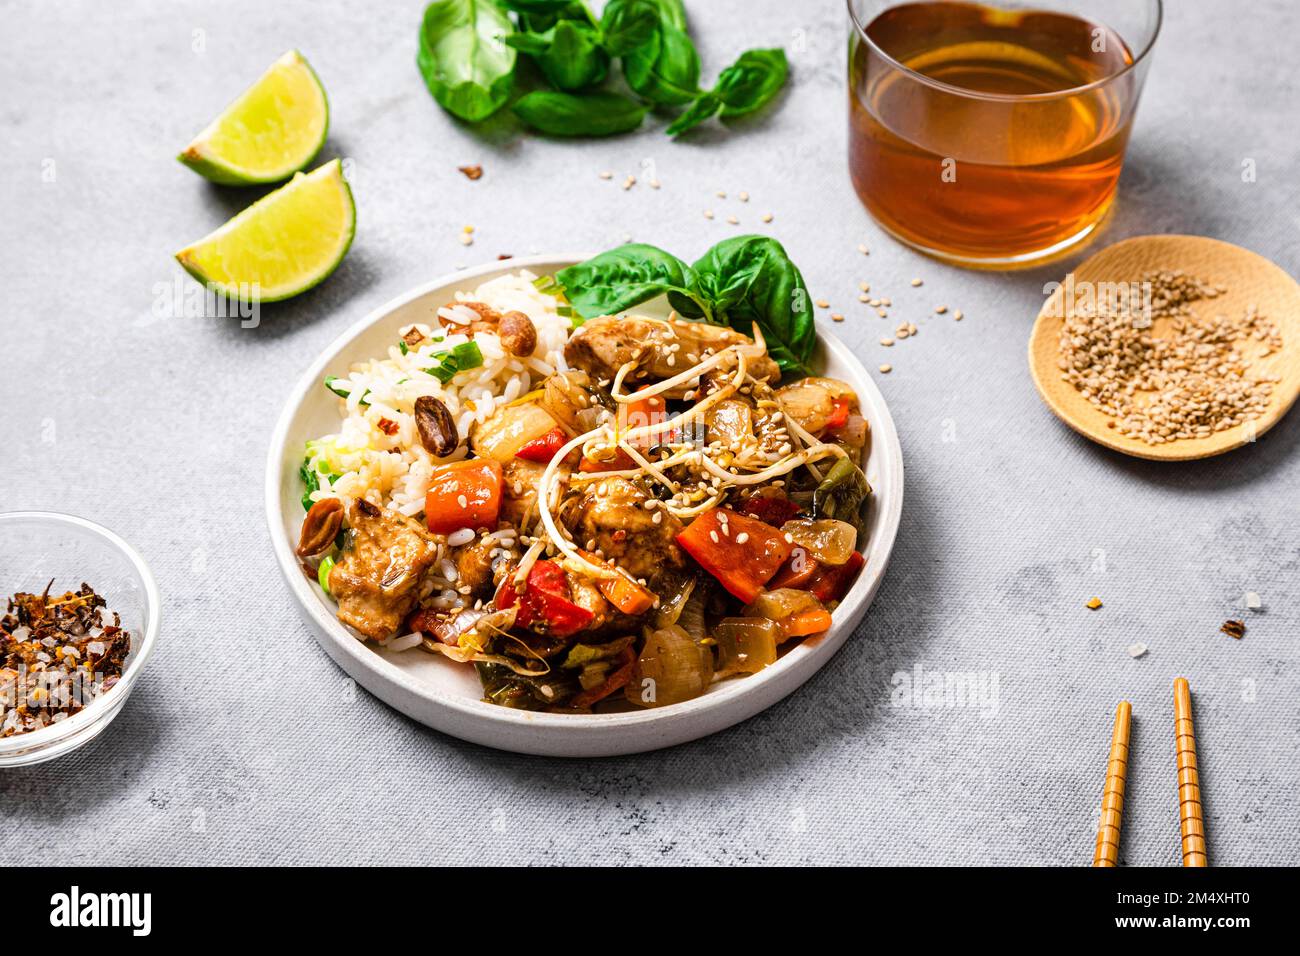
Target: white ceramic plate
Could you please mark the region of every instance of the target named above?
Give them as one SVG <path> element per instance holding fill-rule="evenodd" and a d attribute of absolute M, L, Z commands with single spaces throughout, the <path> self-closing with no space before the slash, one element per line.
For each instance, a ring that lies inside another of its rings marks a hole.
<path fill-rule="evenodd" d="M 865 568 L 834 616 L 834 626 L 823 637 L 802 642 L 758 674 L 716 683 L 700 698 L 666 707 L 626 713 L 575 715 L 525 712 L 485 703 L 475 669 L 418 650 L 390 653 L 364 643 L 336 619 L 334 605 L 301 571 L 293 552 L 303 515 L 299 472 L 305 441 L 338 430 L 337 400 L 321 385 L 325 375 L 345 376 L 353 363 L 385 354 L 403 325 L 429 320 L 434 309 L 490 279 L 523 268 L 538 274 L 554 272 L 587 257 L 553 255 L 514 259 L 459 272 L 425 284 L 377 309 L 342 335 L 308 368 L 293 390 L 274 431 L 269 451 L 265 488 L 267 516 L 275 553 L 289 586 L 323 648 L 354 679 L 385 702 L 423 724 L 468 741 L 518 753 L 583 757 L 621 755 L 667 747 L 706 736 L 753 716 L 794 691 L 826 663 L 855 630 L 880 586 L 899 526 L 903 495 L 903 462 L 897 432 L 881 393 L 849 348 L 819 328 L 819 350 L 812 363 L 815 371 L 847 381 L 856 391 L 873 436 L 865 471 L 875 493 L 870 512 Z M 636 309 L 646 314 L 667 315 L 666 305 L 651 303 Z"/>

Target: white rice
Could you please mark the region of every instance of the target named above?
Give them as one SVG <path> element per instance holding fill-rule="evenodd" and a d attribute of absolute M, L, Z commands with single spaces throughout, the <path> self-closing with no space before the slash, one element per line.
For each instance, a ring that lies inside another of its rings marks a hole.
<path fill-rule="evenodd" d="M 328 497 L 360 497 L 412 517 L 422 513 L 433 465 L 466 457 L 465 441 L 473 424 L 482 422 L 499 406 L 523 396 L 556 370 L 567 370 L 562 351 L 571 331 L 571 320 L 557 313 L 558 300 L 535 289 L 533 274 L 525 270 L 483 283 L 471 293 L 457 293 L 457 302 L 482 302 L 501 313 L 517 310 L 529 316 L 537 332 L 537 346 L 532 356 L 517 358 L 505 353 L 496 334 L 478 331 L 473 338 L 485 359 L 480 367 L 462 372 L 445 385 L 424 370 L 436 364 L 431 355 L 470 340 L 455 328 L 479 317 L 472 309 L 455 304 L 433 310 L 429 324 L 414 325 L 424 334 L 435 339 L 403 354 L 397 343 L 409 326 L 393 328 L 393 342 L 385 357 L 355 364 L 336 386 L 350 391 L 347 398 L 339 398 L 340 430 L 308 444 L 309 466 L 322 473 L 320 489 L 312 494 L 313 501 Z M 450 410 L 463 444 L 445 459 L 435 459 L 420 443 L 413 412 L 416 399 L 426 395 L 438 398 Z M 379 427 L 382 420 L 397 424 L 391 436 Z M 436 317 L 444 316 L 454 325 L 444 329 Z M 340 476 L 330 483 L 329 473 Z"/>

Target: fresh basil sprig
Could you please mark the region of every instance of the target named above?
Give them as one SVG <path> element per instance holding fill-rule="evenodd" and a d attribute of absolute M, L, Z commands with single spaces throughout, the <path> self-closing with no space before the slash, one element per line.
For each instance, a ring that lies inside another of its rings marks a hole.
<path fill-rule="evenodd" d="M 667 131 L 669 135 L 676 136 L 698 125 L 720 112 L 724 119 L 742 116 L 760 109 L 776 96 L 787 80 L 789 68 L 784 49 L 754 49 L 744 52 L 736 62 L 722 71 L 713 89 L 699 94 L 690 107 L 669 126 Z"/>
<path fill-rule="evenodd" d="M 625 245 L 558 272 L 554 278 L 571 304 L 584 319 L 618 313 L 664 294 L 682 316 L 728 326 L 749 336 L 756 323 L 767 341 L 768 351 L 784 372 L 803 373 L 814 350 L 816 334 L 809 293 L 801 273 L 775 239 L 751 234 L 719 242 L 692 266 L 656 247 L 644 244 Z"/>
<path fill-rule="evenodd" d="M 435 0 L 424 12 L 417 61 L 428 87 L 441 106 L 461 118 L 475 123 L 492 115 L 516 95 L 515 85 L 536 86 L 533 75 L 516 67 L 518 52 L 535 62 L 549 89 L 526 92 L 513 110 L 526 124 L 551 135 L 594 136 L 625 132 L 638 127 L 647 109 L 688 108 L 668 130 L 674 136 L 720 112 L 724 118 L 751 112 L 772 99 L 786 80 L 789 68 L 780 50 L 750 50 L 720 74 L 713 90 L 700 89 L 701 60 L 688 31 L 683 0 L 607 0 L 598 19 L 583 0 Z M 620 59 L 622 77 L 638 105 L 607 86 L 613 59 Z M 571 98 L 555 97 L 551 93 L 572 94 Z"/>
<path fill-rule="evenodd" d="M 512 108 L 515 114 L 528 125 L 542 132 L 557 136 L 604 136 L 628 132 L 640 125 L 648 108 L 616 93 L 600 92 L 581 94 L 540 90 L 529 93 L 517 101 Z"/>
<path fill-rule="evenodd" d="M 420 30 L 417 63 L 427 86 L 437 102 L 454 115 L 471 122 L 481 121 L 500 109 L 510 98 L 516 61 L 516 51 L 502 40 L 514 32 L 514 26 L 506 12 L 495 0 L 436 0 L 426 8 Z"/>

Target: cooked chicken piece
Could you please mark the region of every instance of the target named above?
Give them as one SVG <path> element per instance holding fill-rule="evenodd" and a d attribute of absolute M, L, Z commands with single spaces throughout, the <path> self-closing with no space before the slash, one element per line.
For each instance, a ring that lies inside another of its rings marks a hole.
<path fill-rule="evenodd" d="M 594 582 L 580 575 L 567 574 L 570 590 L 570 600 L 575 604 L 591 612 L 594 618 L 578 633 L 585 634 L 602 630 L 616 619 L 627 620 L 626 616 L 620 615 L 616 608 L 601 594 Z"/>
<path fill-rule="evenodd" d="M 577 367 L 602 380 L 612 380 L 622 366 L 629 362 L 636 362 L 639 369 L 625 380 L 629 387 L 667 379 L 679 374 L 705 357 L 708 350 L 715 352 L 734 344 L 753 343 L 750 338 L 728 328 L 697 322 L 678 320 L 664 321 L 626 315 L 599 317 L 588 321 L 571 336 L 565 348 L 565 357 L 571 366 Z M 777 364 L 767 354 L 748 360 L 748 373 L 757 379 L 776 381 L 781 376 Z M 688 384 L 664 393 L 667 398 L 679 398 L 692 387 Z"/>
<path fill-rule="evenodd" d="M 467 586 L 471 588 L 471 594 L 482 596 L 491 590 L 493 583 L 492 561 L 491 552 L 499 546 L 499 540 L 486 537 L 479 537 L 471 544 L 460 550 L 456 557 L 456 565 L 458 578 L 456 583 L 460 586 Z"/>
<path fill-rule="evenodd" d="M 574 434 L 584 433 L 594 428 L 596 415 L 600 410 L 593 381 L 587 373 L 579 369 L 572 369 L 549 376 L 544 383 L 544 394 L 541 400 L 543 407 L 564 426 Z"/>
<path fill-rule="evenodd" d="M 516 458 L 503 464 L 503 485 L 500 521 L 522 530 L 530 530 L 539 519 L 538 501 L 540 481 L 547 465 Z M 557 476 L 554 480 L 562 489 L 573 469 L 562 461 L 557 466 Z"/>
<path fill-rule="evenodd" d="M 664 570 L 684 567 L 684 557 L 674 538 L 684 529 L 681 521 L 663 509 L 646 510 L 645 503 L 651 497 L 635 484 L 625 478 L 613 477 L 587 484 L 577 506 L 565 515 L 573 522 L 573 537 L 580 547 L 600 551 L 635 578 L 653 582 Z M 657 524 L 653 518 L 656 514 L 661 515 Z"/>
<path fill-rule="evenodd" d="M 439 554 L 439 544 L 417 521 L 358 498 L 349 505 L 347 512 L 351 541 L 329 575 L 330 590 L 339 604 L 338 619 L 370 639 L 383 639 L 394 635 L 416 602 L 421 579 Z"/>

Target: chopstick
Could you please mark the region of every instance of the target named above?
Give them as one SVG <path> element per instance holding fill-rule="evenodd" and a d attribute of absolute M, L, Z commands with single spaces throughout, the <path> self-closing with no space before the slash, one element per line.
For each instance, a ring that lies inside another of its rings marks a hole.
<path fill-rule="evenodd" d="M 1100 818 L 1093 864 L 1094 867 L 1113 867 L 1117 866 L 1128 761 L 1131 717 L 1131 703 L 1122 700 L 1117 707 L 1102 800 Z"/>
<path fill-rule="evenodd" d="M 1183 863 L 1185 867 L 1204 867 L 1208 866 L 1197 762 L 1196 743 L 1189 686 L 1186 678 L 1178 677 L 1174 682 L 1176 752 Z"/>

